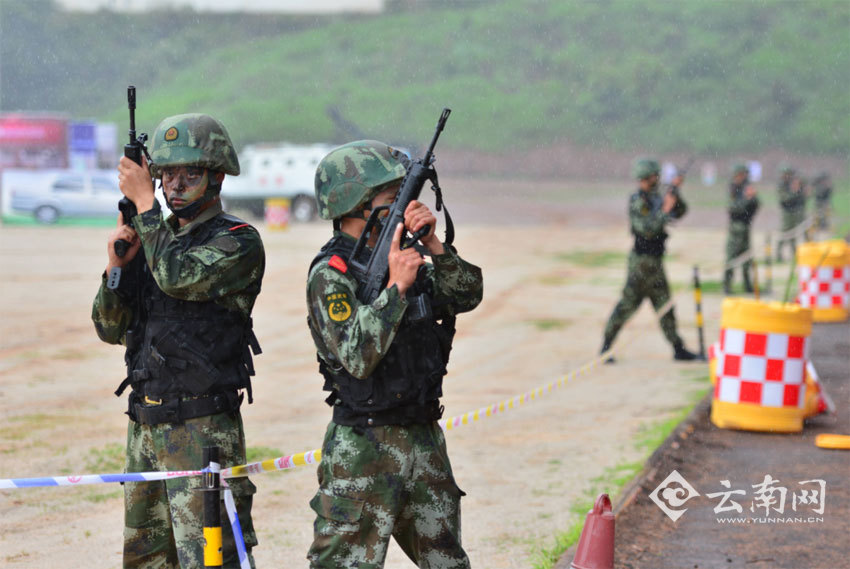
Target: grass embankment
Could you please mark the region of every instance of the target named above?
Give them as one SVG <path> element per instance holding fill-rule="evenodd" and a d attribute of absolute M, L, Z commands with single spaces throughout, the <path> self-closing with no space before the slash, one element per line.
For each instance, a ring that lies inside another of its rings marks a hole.
<path fill-rule="evenodd" d="M 531 2 L 527 0 L 495 0 L 487 2 L 387 2 L 387 11 L 370 15 L 212 14 L 181 10 L 125 14 L 105 10 L 94 13 L 65 12 L 48 0 L 0 3 L 3 108 L 59 111 L 127 124 L 125 86 L 138 86 L 138 127 L 147 132 L 164 116 L 203 109 L 225 121 L 239 146 L 250 142 L 288 140 L 303 142 L 368 137 L 423 144 L 443 105 L 455 110 L 445 134 L 445 146 L 494 151 L 535 148 L 560 141 L 578 145 L 663 152 L 732 153 L 781 148 L 798 153 L 842 155 L 850 151 L 849 50 L 836 49 L 836 38 L 845 37 L 850 21 L 850 4 L 843 0 L 811 2 L 631 2 Z M 354 127 L 332 121 L 328 109 L 336 108 Z"/>
<path fill-rule="evenodd" d="M 635 448 L 644 452 L 644 456 L 640 461 L 623 463 L 607 469 L 601 476 L 591 479 L 583 498 L 571 504 L 569 508 L 575 520 L 566 530 L 557 534 L 553 538 L 533 544 L 531 548 L 532 569 L 551 569 L 561 556 L 572 546 L 577 543 L 583 529 L 587 513 L 591 510 L 599 493 L 604 492 L 611 496 L 612 503 L 616 504 L 625 486 L 643 470 L 645 460 L 658 448 L 704 397 L 709 389 L 704 386 L 710 382 L 708 376 L 700 376 L 694 380 L 701 386 L 691 395 L 691 402 L 668 418 L 654 423 L 650 423 L 641 428 L 633 440 Z"/>

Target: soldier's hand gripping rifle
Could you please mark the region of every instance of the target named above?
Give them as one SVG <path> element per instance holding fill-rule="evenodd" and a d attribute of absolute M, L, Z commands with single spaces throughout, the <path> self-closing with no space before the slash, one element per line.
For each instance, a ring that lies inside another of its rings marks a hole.
<path fill-rule="evenodd" d="M 137 137 L 135 127 L 136 94 L 134 86 L 128 86 L 127 93 L 130 122 L 129 135 L 129 143 L 124 146 L 124 155 L 141 166 L 142 162 L 142 152 L 147 157 L 148 165 L 152 162 L 145 143 L 148 137 L 144 132 Z M 121 213 L 125 225 L 129 225 L 138 212 L 134 203 L 126 197 L 122 197 L 118 204 L 118 208 Z M 119 267 L 115 267 L 110 274 L 106 286 L 111 289 L 118 288 L 122 272 Z M 129 242 L 123 239 L 119 239 L 114 242 L 114 250 L 117 256 L 123 258 L 131 246 Z M 135 273 L 135 268 L 144 263 L 144 252 L 140 249 L 130 264 L 134 268 L 130 271 Z"/>
<path fill-rule="evenodd" d="M 410 202 L 418 199 L 424 184 L 429 179 L 432 183 L 432 188 L 437 194 L 437 211 L 443 206 L 436 171 L 433 166 L 434 159 L 433 150 L 444 127 L 451 110 L 444 108 L 437 124 L 434 136 L 423 158 L 409 163 L 398 193 L 392 204 L 374 207 L 364 229 L 353 250 L 348 265 L 353 275 L 361 284 L 357 294 L 359 300 L 364 303 L 371 303 L 385 287 L 388 279 L 389 269 L 388 258 L 394 233 L 398 223 L 404 223 L 404 213 Z M 377 242 L 365 262 L 362 259 L 366 244 L 380 217 L 385 210 L 389 210 L 380 230 Z M 432 229 L 427 224 L 407 239 L 402 238 L 402 248 L 406 248 L 414 244 Z"/>

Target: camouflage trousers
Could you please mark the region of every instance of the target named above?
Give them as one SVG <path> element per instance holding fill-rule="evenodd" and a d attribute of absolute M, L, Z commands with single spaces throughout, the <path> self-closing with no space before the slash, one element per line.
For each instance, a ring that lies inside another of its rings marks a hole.
<path fill-rule="evenodd" d="M 727 263 L 746 252 L 750 247 L 750 226 L 745 223 L 732 221 L 729 226 L 726 247 L 726 261 Z M 740 266 L 745 287 L 748 291 L 752 290 L 751 279 L 751 273 L 752 261 L 748 260 Z M 729 291 L 731 288 L 734 272 L 734 268 L 727 268 L 724 272 L 724 290 Z"/>
<path fill-rule="evenodd" d="M 828 230 L 830 225 L 830 207 L 829 202 L 816 202 L 815 209 L 815 213 L 814 228 L 821 230 Z"/>
<path fill-rule="evenodd" d="M 203 569 L 203 508 L 200 477 L 186 477 L 162 481 L 125 483 L 125 522 L 123 567 L 130 569 Z M 245 463 L 245 443 L 241 416 L 237 411 L 190 419 L 178 424 L 142 425 L 131 420 L 128 425 L 126 472 L 199 470 L 206 466 L 202 462 L 202 449 L 206 446 L 219 446 L 222 468 Z M 257 542 L 250 514 L 255 487 L 248 478 L 229 479 L 249 558 L 251 549 Z M 239 563 L 231 528 L 223 502 L 221 506 L 224 567 L 239 568 Z"/>
<path fill-rule="evenodd" d="M 805 210 L 782 210 L 782 231 L 785 232 L 795 228 L 805 220 Z M 776 259 L 782 261 L 782 252 L 786 245 L 790 250 L 790 258 L 794 257 L 796 253 L 796 237 L 792 236 L 778 240 L 776 248 Z"/>
<path fill-rule="evenodd" d="M 604 341 L 606 346 L 612 344 L 621 328 L 635 312 L 645 298 L 649 298 L 656 312 L 670 300 L 669 287 L 664 270 L 662 258 L 643 254 L 638 254 L 632 251 L 628 259 L 628 270 L 626 283 L 623 289 L 621 298 L 608 319 L 604 334 Z M 675 347 L 682 345 L 682 341 L 676 330 L 676 321 L 673 308 L 670 308 L 660 319 L 661 328 L 668 342 Z"/>
<path fill-rule="evenodd" d="M 319 490 L 309 505 L 317 514 L 314 524 L 314 540 L 307 557 L 311 568 L 336 569 L 349 568 L 370 569 L 383 567 L 391 535 L 417 567 L 436 569 L 470 568 L 469 560 L 461 545 L 460 500 L 463 494 L 454 481 L 442 431 L 436 423 L 402 426 L 383 426 L 358 429 L 330 422 L 322 447 L 322 461 L 318 468 Z"/>

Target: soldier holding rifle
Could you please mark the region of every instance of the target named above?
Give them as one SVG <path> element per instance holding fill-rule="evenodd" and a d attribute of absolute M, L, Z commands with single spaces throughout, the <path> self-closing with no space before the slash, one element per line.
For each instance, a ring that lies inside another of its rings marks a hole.
<path fill-rule="evenodd" d="M 159 124 L 152 139 L 151 165 L 138 153 L 126 152 L 119 165 L 119 185 L 129 204 L 122 201 L 122 211 L 132 211 L 132 219 L 119 218 L 119 227 L 108 237 L 108 265 L 91 314 L 99 337 L 106 342 L 126 346 L 127 377 L 115 392 L 118 396 L 129 386 L 126 472 L 199 470 L 203 468 L 202 451 L 205 446 L 220 446 L 222 468 L 246 463 L 246 450 L 240 408 L 245 391 L 251 402 L 252 351 L 259 353 L 250 315 L 261 284 L 265 259 L 259 232 L 241 220 L 223 213 L 219 195 L 225 175 L 239 175 L 237 156 L 224 125 L 208 115 L 192 114 L 169 117 Z M 199 476 L 162 481 L 125 483 L 124 568 L 199 568 L 204 566 L 202 496 Z M 247 477 L 230 480 L 249 560 L 256 540 L 250 513 L 255 487 Z M 222 516 L 224 567 L 240 567 L 230 523 Z M 171 215 L 165 218 L 154 195 L 153 177 L 160 180 Z M 127 270 L 135 261 L 137 270 Z"/>
<path fill-rule="evenodd" d="M 318 166 L 315 185 L 320 217 L 334 222 L 334 235 L 312 262 L 307 282 L 308 323 L 318 352 L 319 367 L 334 415 L 325 435 L 318 475 L 319 489 L 310 504 L 315 513 L 314 540 L 308 554 L 311 568 L 382 567 L 391 535 L 418 567 L 467 568 L 470 562 L 461 545 L 460 500 L 464 494 L 456 484 L 440 426 L 442 385 L 454 333 L 455 315 L 475 309 L 483 295 L 481 269 L 463 260 L 449 243 L 442 243 L 435 233 L 436 217 L 418 198 L 422 182 L 429 178 L 438 189 L 428 150 L 424 161 L 410 162 L 398 151 L 373 139 L 344 144 L 327 155 Z M 379 272 L 380 288 L 371 293 L 363 267 Z M 360 264 L 356 251 L 370 256 L 370 263 Z M 420 243 L 409 247 L 408 230 Z"/>
<path fill-rule="evenodd" d="M 674 360 L 685 361 L 694 360 L 697 356 L 685 348 L 682 339 L 677 333 L 675 317 L 672 306 L 666 306 L 670 298 L 670 291 L 663 265 L 665 242 L 668 236 L 664 227 L 672 221 L 680 218 L 687 212 L 687 206 L 677 190 L 683 179 L 682 171 L 678 172 L 670 188 L 662 196 L 658 190 L 660 168 L 657 160 L 643 159 L 636 162 L 634 172 L 640 188 L 629 199 L 629 216 L 631 231 L 634 236 L 634 245 L 629 254 L 627 278 L 620 300 L 611 314 L 605 329 L 601 353 L 608 351 L 621 328 L 639 307 L 644 298 L 649 298 L 656 312 L 664 308 L 664 313 L 660 315 L 660 322 L 663 333 L 674 350 Z M 608 357 L 605 363 L 614 363 L 614 357 Z"/>

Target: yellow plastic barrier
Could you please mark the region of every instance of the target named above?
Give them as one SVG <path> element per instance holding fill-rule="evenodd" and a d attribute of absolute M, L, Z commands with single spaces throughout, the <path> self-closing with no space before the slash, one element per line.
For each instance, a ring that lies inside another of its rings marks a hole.
<path fill-rule="evenodd" d="M 723 301 L 720 341 L 712 347 L 711 375 L 714 386 L 711 419 L 717 427 L 761 431 L 794 432 L 802 431 L 802 424 L 807 411 L 806 364 L 812 324 L 812 310 L 800 306 L 775 302 L 768 303 L 742 298 L 728 298 Z"/>
<path fill-rule="evenodd" d="M 814 322 L 836 322 L 846 320 L 850 314 L 850 247 L 841 239 L 820 242 L 804 243 L 797 247 L 797 255 L 799 291 L 796 300 L 801 306 L 812 308 Z"/>
<path fill-rule="evenodd" d="M 288 228 L 290 208 L 290 200 L 285 198 L 272 198 L 265 201 L 265 219 L 266 227 L 271 230 L 285 230 Z"/>

